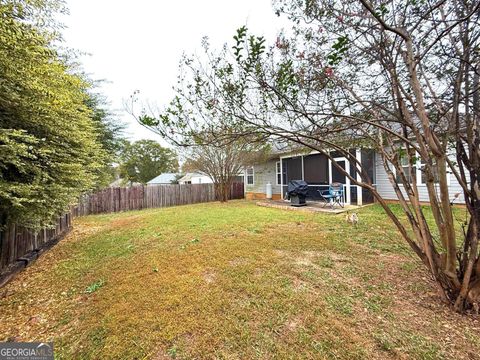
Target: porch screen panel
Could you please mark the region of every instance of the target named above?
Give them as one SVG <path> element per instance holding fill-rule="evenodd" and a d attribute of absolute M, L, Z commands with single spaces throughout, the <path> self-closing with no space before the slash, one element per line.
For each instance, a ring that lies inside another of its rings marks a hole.
<path fill-rule="evenodd" d="M 369 149 L 362 149 L 362 161 L 361 161 L 363 169 L 365 169 L 372 182 L 372 183 L 376 183 L 375 176 L 375 168 L 374 155 L 374 151 Z"/>
<path fill-rule="evenodd" d="M 349 151 L 350 155 L 351 153 L 352 159 L 348 159 L 350 160 L 350 168 L 349 173 L 352 177 L 356 178 L 357 174 L 356 165 L 353 159 L 354 158 L 356 157 L 356 149 L 350 149 Z"/>
<path fill-rule="evenodd" d="M 350 188 L 350 200 L 351 204 L 357 204 L 358 199 L 357 192 L 357 187 L 355 185 L 351 185 Z"/>
<path fill-rule="evenodd" d="M 346 177 L 343 172 L 341 172 L 333 163 L 332 166 L 332 182 L 338 182 L 344 184 L 346 184 Z M 345 170 L 346 165 L 345 160 L 340 160 L 336 162 L 341 168 Z"/>
<path fill-rule="evenodd" d="M 372 182 L 372 184 L 376 184 L 375 163 L 375 154 L 373 150 L 369 149 L 362 149 L 362 166 L 366 171 Z M 366 189 L 362 189 L 362 195 L 363 203 L 370 203 L 374 202 L 374 198 L 371 192 Z"/>
<path fill-rule="evenodd" d="M 323 185 L 328 184 L 328 178 L 329 180 L 328 171 L 328 159 L 325 155 L 321 154 L 312 154 L 304 157 L 304 173 L 305 181 L 310 185 Z"/>
<path fill-rule="evenodd" d="M 297 157 L 295 158 L 291 158 L 284 160 L 287 164 L 287 172 L 286 176 L 287 180 L 287 185 L 290 180 L 301 180 L 302 178 L 302 166 L 301 157 Z"/>

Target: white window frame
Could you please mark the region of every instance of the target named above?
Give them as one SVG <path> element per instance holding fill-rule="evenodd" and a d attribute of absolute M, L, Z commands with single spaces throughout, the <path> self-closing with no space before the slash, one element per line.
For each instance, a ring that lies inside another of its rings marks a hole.
<path fill-rule="evenodd" d="M 251 167 L 247 167 L 245 172 L 246 180 L 246 185 L 254 185 L 255 183 L 255 173 L 254 168 L 252 165 Z M 249 177 L 253 178 L 252 179 L 252 183 L 249 183 Z M 251 170 L 251 174 L 249 174 L 249 170 Z"/>
<path fill-rule="evenodd" d="M 422 159 L 417 155 L 417 160 L 418 158 L 417 165 L 417 181 L 418 185 L 422 186 L 426 186 L 426 183 L 422 182 L 422 168 L 426 165 L 423 163 L 422 165 Z M 449 173 L 447 169 L 447 185 L 450 186 L 450 171 Z M 436 186 L 440 183 L 436 182 L 434 182 L 434 186 L 435 184 Z"/>
<path fill-rule="evenodd" d="M 282 170 L 281 161 L 277 161 L 275 167 L 276 165 L 276 185 L 281 185 L 282 183 L 282 179 L 283 175 Z M 279 180 L 279 176 L 280 178 L 280 183 Z"/>
<path fill-rule="evenodd" d="M 416 151 L 415 156 L 417 160 L 413 166 L 415 167 L 415 172 L 417 180 L 417 186 L 425 187 L 426 183 L 422 182 L 422 167 L 426 164 L 422 164 L 422 160 L 418 152 L 417 153 Z M 447 185 L 450 186 L 451 182 L 450 172 L 448 172 L 447 175 Z M 396 179 L 397 176 L 397 169 L 392 165 L 392 169 Z M 437 186 L 440 184 L 436 181 L 433 185 Z M 403 185 L 400 181 L 399 184 L 400 186 L 404 186 Z"/>
<path fill-rule="evenodd" d="M 415 156 L 417 160 L 413 165 L 415 173 L 417 180 L 417 186 L 418 184 L 418 173 L 419 175 L 418 166 L 418 162 L 419 162 L 418 158 L 418 154 L 419 153 L 415 152 Z M 409 158 L 407 156 L 407 164 L 403 165 L 402 162 L 402 156 L 400 156 L 399 163 L 400 161 L 400 166 L 404 171 L 405 172 L 405 168 L 410 168 L 409 162 Z M 396 180 L 399 185 L 404 185 L 399 180 L 397 176 L 397 169 L 394 167 L 393 167 L 395 175 Z M 412 174 L 410 174 L 410 179 L 412 178 Z M 411 184 L 414 182 L 408 182 Z"/>

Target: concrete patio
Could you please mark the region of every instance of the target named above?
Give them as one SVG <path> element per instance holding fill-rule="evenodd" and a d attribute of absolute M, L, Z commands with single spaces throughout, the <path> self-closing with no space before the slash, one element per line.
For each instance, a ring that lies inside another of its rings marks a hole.
<path fill-rule="evenodd" d="M 296 207 L 291 205 L 289 201 L 279 200 L 261 200 L 256 203 L 257 206 L 276 208 L 286 210 L 298 211 L 317 212 L 336 214 L 345 213 L 343 212 L 352 211 L 368 205 L 359 206 L 355 205 L 347 205 L 343 208 L 337 205 L 333 209 L 329 206 L 324 207 L 325 204 L 323 202 L 315 201 L 307 201 L 306 206 Z"/>

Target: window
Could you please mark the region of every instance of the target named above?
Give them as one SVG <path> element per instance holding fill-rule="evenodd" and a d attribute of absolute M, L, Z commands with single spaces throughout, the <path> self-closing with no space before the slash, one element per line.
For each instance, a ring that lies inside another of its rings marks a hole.
<path fill-rule="evenodd" d="M 402 169 L 408 182 L 408 183 L 412 183 L 413 177 L 410 171 L 409 157 L 406 153 L 402 153 L 400 156 L 400 166 Z M 403 183 L 401 175 L 397 172 L 396 179 L 397 183 L 401 184 Z M 415 173 L 417 167 L 414 165 L 411 168 L 413 173 Z M 415 157 L 413 161 L 415 165 L 416 162 Z"/>
<path fill-rule="evenodd" d="M 282 169 L 283 185 L 287 185 L 287 161 L 283 160 L 282 163 Z"/>
<path fill-rule="evenodd" d="M 252 167 L 248 167 L 246 171 L 246 177 L 247 185 L 254 185 L 254 168 Z"/>
<path fill-rule="evenodd" d="M 283 185 L 286 185 L 287 183 L 287 165 L 286 161 L 283 161 L 283 166 L 281 166 L 281 162 L 279 161 L 280 162 L 276 162 L 276 185 L 281 185 L 282 183 L 282 176 L 283 178 Z"/>
<path fill-rule="evenodd" d="M 417 153 L 416 152 L 412 159 L 414 164 L 412 167 L 412 171 L 416 176 L 418 186 L 419 185 L 426 185 L 426 175 L 424 170 L 426 163 L 423 158 L 422 160 Z M 400 165 L 409 183 L 412 183 L 413 177 L 409 170 L 409 158 L 406 154 L 402 154 L 400 158 Z M 439 179 L 438 168 L 435 162 L 432 166 L 434 177 L 434 183 L 438 183 Z M 396 178 L 397 181 L 400 185 L 402 182 L 400 174 L 397 171 Z M 450 179 L 447 175 L 447 183 L 450 184 Z"/>
<path fill-rule="evenodd" d="M 424 169 L 426 163 L 425 162 L 423 159 L 420 160 L 419 169 L 421 172 L 419 179 L 420 180 L 420 184 L 424 185 L 427 181 L 426 180 L 426 175 Z M 434 183 L 439 183 L 439 177 L 438 170 L 438 166 L 434 163 L 432 166 L 433 173 L 434 177 Z"/>
<path fill-rule="evenodd" d="M 282 181 L 282 177 L 281 166 L 280 160 L 279 162 L 276 162 L 276 185 L 281 185 Z"/>

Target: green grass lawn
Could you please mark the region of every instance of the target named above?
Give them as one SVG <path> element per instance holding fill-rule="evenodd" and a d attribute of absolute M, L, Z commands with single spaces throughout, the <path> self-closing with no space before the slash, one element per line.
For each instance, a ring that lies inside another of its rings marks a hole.
<path fill-rule="evenodd" d="M 379 207 L 371 206 L 359 210 L 360 223 L 358 227 L 347 226 L 343 215 L 315 214 L 257 207 L 251 202 L 233 201 L 227 204 L 215 203 L 78 218 L 71 234 L 0 291 L 0 340 L 35 341 L 54 341 L 57 359 L 213 359 L 378 359 L 401 358 L 436 359 L 471 359 L 480 357 L 480 325 L 476 317 L 457 315 L 440 303 L 428 275 L 403 242 L 398 233 Z"/>

